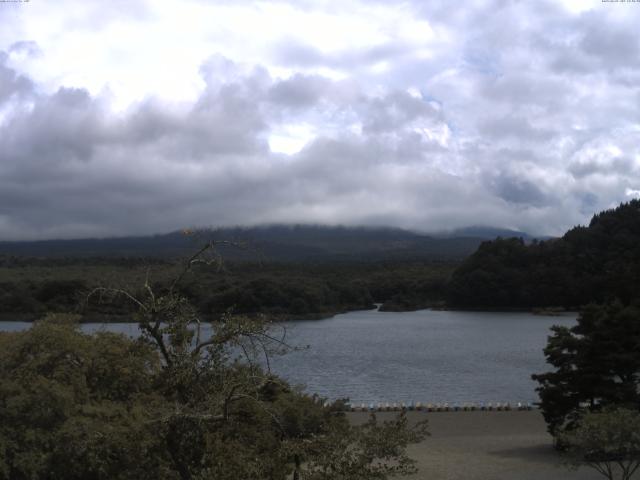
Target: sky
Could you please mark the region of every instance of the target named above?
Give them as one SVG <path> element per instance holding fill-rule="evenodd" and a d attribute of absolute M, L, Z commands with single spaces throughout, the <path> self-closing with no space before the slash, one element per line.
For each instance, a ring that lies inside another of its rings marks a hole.
<path fill-rule="evenodd" d="M 106 2 L 32 0 L 0 3 L 0 240 L 120 236 L 168 232 L 185 227 L 297 223 L 392 226 L 433 233 L 473 225 L 487 225 L 555 236 L 573 226 L 586 223 L 594 213 L 640 196 L 640 2 L 585 0 L 469 0 L 464 2 L 408 0 L 300 0 L 259 2 L 247 0 L 113 0 Z"/>

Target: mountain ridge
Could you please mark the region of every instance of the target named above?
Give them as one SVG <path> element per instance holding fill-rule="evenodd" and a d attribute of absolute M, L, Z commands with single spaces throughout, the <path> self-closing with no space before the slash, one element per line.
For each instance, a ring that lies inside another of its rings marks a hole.
<path fill-rule="evenodd" d="M 435 258 L 452 259 L 467 257 L 484 241 L 499 235 L 512 232 L 528 240 L 534 238 L 523 232 L 512 231 L 490 227 L 471 227 L 457 235 L 453 231 L 446 234 L 431 234 L 391 227 L 356 227 L 301 224 L 274 224 L 254 227 L 230 227 L 214 229 L 184 230 L 146 236 L 134 236 L 99 238 L 26 241 L 0 241 L 0 255 L 43 257 L 172 257 L 185 255 L 193 251 L 204 241 L 211 239 L 242 243 L 249 248 L 245 251 L 225 247 L 224 255 L 231 259 L 238 260 L 255 258 L 255 252 L 271 260 L 284 261 L 359 259 L 387 257 L 392 258 Z"/>

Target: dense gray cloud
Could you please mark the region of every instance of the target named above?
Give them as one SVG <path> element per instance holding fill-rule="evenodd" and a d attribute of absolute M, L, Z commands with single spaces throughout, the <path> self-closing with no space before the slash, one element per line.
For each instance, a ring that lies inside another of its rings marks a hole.
<path fill-rule="evenodd" d="M 622 12 L 606 2 L 581 13 L 571 12 L 554 0 L 531 3 L 487 0 L 457 8 L 445 2 L 380 2 L 375 8 L 396 8 L 431 26 L 427 36 L 419 23 L 412 34 L 384 25 L 384 35 L 370 45 L 325 48 L 283 32 L 262 43 L 263 62 L 211 52 L 198 63 L 201 88 L 192 102 L 174 102 L 153 94 L 115 110 L 108 89 L 91 89 L 78 82 L 40 80 L 37 66 L 48 59 L 49 47 L 27 38 L 10 38 L 0 50 L 0 239 L 120 235 L 161 232 L 191 226 L 300 222 L 391 225 L 430 232 L 477 224 L 516 228 L 542 234 L 556 234 L 587 219 L 596 211 L 628 199 L 640 189 L 640 112 L 639 7 Z M 118 4 L 104 12 L 86 6 L 68 17 L 67 28 L 100 30 L 122 21 L 151 22 L 158 14 L 150 3 L 137 3 L 128 13 Z M 376 3 L 304 2 L 308 15 L 354 14 Z M 233 9 L 236 2 L 220 2 Z"/>
<path fill-rule="evenodd" d="M 536 207 L 543 206 L 550 206 L 554 204 L 555 199 L 543 193 L 537 185 L 525 178 L 501 174 L 492 181 L 492 186 L 497 195 L 508 202 Z"/>
<path fill-rule="evenodd" d="M 30 41 L 18 41 L 9 46 L 8 51 L 10 53 L 16 53 L 21 55 L 34 56 L 38 56 L 42 54 L 41 50 L 36 42 Z"/>
<path fill-rule="evenodd" d="M 306 108 L 314 105 L 325 95 L 331 86 L 331 82 L 327 79 L 318 75 L 308 76 L 300 74 L 296 74 L 289 79 L 278 82 L 271 87 L 269 93 L 271 100 L 278 104 L 295 108 Z"/>
<path fill-rule="evenodd" d="M 0 51 L 0 104 L 5 102 L 15 95 L 23 95 L 29 93 L 33 88 L 33 84 L 29 79 L 6 66 L 7 53 Z"/>

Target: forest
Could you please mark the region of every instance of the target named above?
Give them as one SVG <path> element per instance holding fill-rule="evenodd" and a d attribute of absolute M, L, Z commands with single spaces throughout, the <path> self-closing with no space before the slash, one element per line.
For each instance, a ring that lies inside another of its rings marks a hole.
<path fill-rule="evenodd" d="M 347 255 L 338 260 L 328 254 L 320 259 L 276 260 L 262 256 L 258 248 L 252 252 L 243 251 L 244 259 L 236 257 L 224 262 L 232 247 L 219 252 L 217 269 L 194 267 L 194 274 L 181 281 L 181 293 L 197 307 L 202 315 L 214 317 L 230 310 L 242 314 L 267 314 L 276 319 L 322 318 L 344 311 L 374 308 L 374 304 L 382 304 L 381 310 L 404 311 L 425 308 L 500 309 L 558 309 L 575 310 L 591 302 L 602 303 L 616 298 L 626 304 L 640 297 L 640 201 L 634 200 L 594 216 L 588 226 L 577 226 L 558 238 L 543 240 L 499 237 L 495 240 L 482 242 L 472 255 L 458 257 L 452 254 L 433 257 L 429 254 L 392 256 L 390 247 L 397 244 L 397 232 L 383 240 L 366 230 L 327 235 L 321 243 L 332 251 L 353 251 L 358 241 L 365 241 L 370 253 L 367 260 Z M 76 312 L 87 319 L 118 320 L 131 315 L 133 306 L 123 298 L 86 300 L 88 292 L 100 287 L 140 289 L 147 281 L 160 291 L 167 287 L 179 268 L 183 257 L 159 256 L 47 256 L 31 257 L 0 254 L 0 308 L 7 319 L 35 318 L 47 312 Z M 271 239 L 278 237 L 278 249 L 285 249 L 283 230 L 270 230 Z M 298 229 L 296 235 L 309 239 L 320 230 Z M 448 252 L 457 251 L 461 239 L 448 239 L 455 244 Z M 379 250 L 373 254 L 374 237 L 380 240 Z M 299 245 L 293 251 L 304 251 Z"/>
<path fill-rule="evenodd" d="M 418 261 L 402 262 L 319 264 L 273 263 L 225 263 L 222 268 L 198 268 L 180 284 L 181 292 L 206 316 L 216 316 L 231 309 L 237 313 L 248 314 L 263 313 L 279 319 L 318 318 L 345 311 L 374 308 L 374 303 L 382 303 L 385 310 L 409 310 L 441 305 L 447 279 L 455 267 L 453 262 Z M 122 298 L 86 300 L 87 294 L 97 287 L 126 288 L 135 292 L 140 290 L 147 279 L 159 291 L 168 286 L 179 268 L 179 262 L 157 259 L 32 259 L 5 257 L 0 259 L 0 306 L 5 319 L 35 318 L 47 312 L 77 312 L 87 319 L 116 320 L 130 317 L 134 306 Z"/>
<path fill-rule="evenodd" d="M 452 307 L 473 308 L 516 308 L 561 307 L 568 309 L 576 309 L 591 302 L 600 303 L 616 299 L 626 304 L 640 298 L 640 200 L 634 200 L 594 215 L 588 226 L 578 226 L 568 231 L 560 238 L 543 241 L 534 241 L 529 244 L 518 238 L 502 238 L 482 243 L 476 252 L 468 258 L 456 269 L 447 285 L 447 304 Z"/>

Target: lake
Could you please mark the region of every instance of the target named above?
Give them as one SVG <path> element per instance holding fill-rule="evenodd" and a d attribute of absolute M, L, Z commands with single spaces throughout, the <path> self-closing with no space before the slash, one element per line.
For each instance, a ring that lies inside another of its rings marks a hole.
<path fill-rule="evenodd" d="M 433 403 L 500 402 L 536 402 L 537 398 L 530 375 L 548 370 L 542 350 L 552 325 L 556 324 L 568 326 L 575 324 L 575 315 L 556 317 L 537 316 L 527 313 L 436 311 L 427 310 L 398 313 L 371 310 L 346 313 L 322 320 L 286 322 L 287 339 L 290 344 L 309 348 L 273 358 L 271 362 L 272 370 L 295 384 L 305 384 L 307 391 L 332 399 L 348 397 L 354 402 L 429 402 Z M 137 324 L 82 324 L 82 330 L 89 332 L 103 329 L 137 335 Z M 0 322 L 0 330 L 19 330 L 27 328 L 31 324 L 23 322 Z"/>

